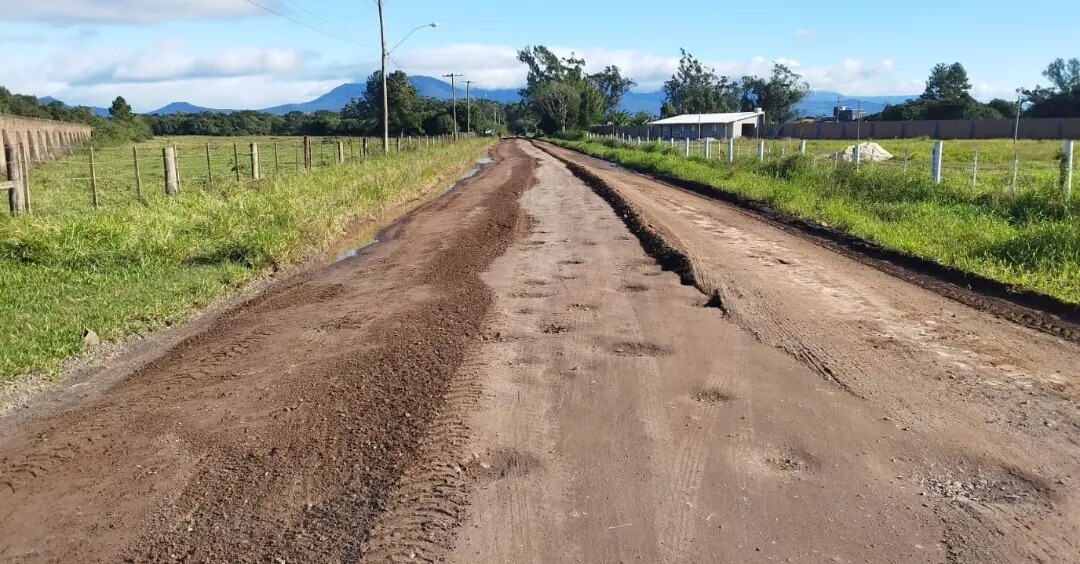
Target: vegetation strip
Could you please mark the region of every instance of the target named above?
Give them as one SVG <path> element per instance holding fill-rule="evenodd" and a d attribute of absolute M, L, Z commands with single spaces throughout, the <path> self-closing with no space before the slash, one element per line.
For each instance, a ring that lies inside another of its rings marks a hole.
<path fill-rule="evenodd" d="M 636 171 L 646 173 L 657 179 L 706 196 L 721 199 L 750 210 L 780 226 L 870 265 L 980 310 L 987 311 L 1020 324 L 1080 343 L 1080 309 L 1076 304 L 1030 290 L 1021 289 L 976 273 L 886 246 L 816 220 L 781 210 L 769 203 L 737 191 L 667 173 L 661 173 L 633 159 L 617 159 L 607 151 L 589 150 L 593 145 L 606 148 L 617 143 L 610 141 L 595 143 L 553 140 L 554 144 L 593 156 L 606 158 Z M 600 180 L 579 166 L 567 163 L 578 176 L 595 187 Z M 679 271 L 685 281 L 687 272 Z M 706 167 L 714 163 L 699 162 Z"/>
<path fill-rule="evenodd" d="M 83 331 L 89 329 L 106 341 L 172 324 L 260 275 L 299 262 L 340 235 L 349 222 L 426 192 L 450 170 L 461 169 L 490 146 L 491 139 L 475 139 L 400 154 L 380 155 L 356 163 L 306 174 L 267 178 L 257 185 L 226 184 L 201 190 L 186 189 L 171 200 L 53 216 L 30 215 L 0 220 L 0 327 L 0 386 L 29 371 L 56 372 L 62 360 L 80 352 L 84 348 Z"/>

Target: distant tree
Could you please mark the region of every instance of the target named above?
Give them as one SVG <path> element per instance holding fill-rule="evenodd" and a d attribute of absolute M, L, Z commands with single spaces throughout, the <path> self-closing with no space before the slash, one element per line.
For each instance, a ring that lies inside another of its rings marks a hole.
<path fill-rule="evenodd" d="M 693 113 L 729 112 L 738 108 L 739 102 L 740 85 L 725 76 L 717 76 L 714 70 L 706 67 L 690 53 L 682 49 L 679 66 L 674 75 L 664 84 L 663 89 L 666 96 L 666 107 L 662 107 L 662 115 L 666 116 Z"/>
<path fill-rule="evenodd" d="M 581 102 L 579 93 L 569 85 L 561 82 L 556 82 L 540 86 L 533 95 L 534 100 L 538 107 L 542 118 L 555 125 L 555 132 L 562 132 L 566 130 L 568 124 L 575 123 L 579 107 Z"/>
<path fill-rule="evenodd" d="M 965 69 L 961 63 L 956 62 L 950 65 L 943 62 L 934 66 L 926 83 L 926 89 L 920 98 L 929 101 L 961 101 L 971 97 L 969 93 L 972 87 Z"/>
<path fill-rule="evenodd" d="M 420 133 L 422 118 L 417 112 L 420 96 L 415 87 L 410 83 L 406 74 L 400 70 L 387 75 L 387 92 L 389 112 L 389 131 L 393 135 Z M 383 120 L 382 103 L 382 84 L 381 71 L 376 71 L 368 77 L 362 97 L 351 100 L 341 111 L 339 118 L 367 121 L 374 125 L 373 130 L 381 132 Z"/>
<path fill-rule="evenodd" d="M 795 107 L 810 93 L 810 87 L 799 74 L 782 64 L 774 63 L 771 75 L 767 78 L 752 76 L 743 78 L 742 109 L 747 112 L 759 107 L 764 111 L 767 119 L 777 124 L 794 120 L 796 116 Z"/>
<path fill-rule="evenodd" d="M 567 57 L 560 57 L 545 46 L 528 46 L 518 52 L 518 60 L 528 67 L 525 87 L 520 92 L 524 102 L 539 119 L 540 129 L 552 132 L 595 125 L 604 122 L 607 112 L 613 108 L 632 82 L 623 77 L 617 67 L 607 67 L 603 72 L 592 75 L 584 74 L 585 60 L 572 53 Z"/>
<path fill-rule="evenodd" d="M 1033 89 L 1023 89 L 1023 95 L 1030 104 L 1024 115 L 1032 117 L 1080 117 L 1080 59 L 1074 58 L 1067 60 L 1059 58 L 1051 62 L 1042 73 L 1051 83 L 1050 87 L 1037 86 Z"/>
<path fill-rule="evenodd" d="M 630 113 L 622 110 L 617 110 L 609 113 L 608 115 L 609 123 L 620 126 L 629 125 L 632 119 Z"/>
<path fill-rule="evenodd" d="M 1000 98 L 996 98 L 988 102 L 987 106 L 1001 114 L 1001 117 L 1006 118 L 1015 118 L 1018 112 L 1018 107 L 1017 102 L 1005 100 Z"/>
<path fill-rule="evenodd" d="M 1072 58 L 1067 61 L 1061 58 L 1057 58 L 1047 66 L 1047 68 L 1041 74 L 1048 79 L 1052 85 L 1060 93 L 1068 93 L 1076 91 L 1080 91 L 1080 59 Z"/>
<path fill-rule="evenodd" d="M 632 88 L 638 84 L 631 79 L 622 76 L 621 71 L 618 66 L 608 66 L 601 72 L 589 75 L 588 79 L 599 88 L 605 99 L 605 105 L 604 110 L 606 114 L 617 110 L 623 96 Z"/>
<path fill-rule="evenodd" d="M 134 115 L 131 107 L 122 96 L 117 96 L 109 109 L 109 113 L 112 118 L 119 121 L 130 121 Z"/>
<path fill-rule="evenodd" d="M 513 133 L 520 134 L 530 134 L 536 132 L 539 126 L 540 118 L 530 106 L 523 102 L 515 102 L 505 106 L 505 122 L 508 130 Z"/>
<path fill-rule="evenodd" d="M 642 110 L 630 115 L 629 125 L 639 126 L 646 125 L 657 118 L 650 112 Z"/>
<path fill-rule="evenodd" d="M 1005 117 L 1015 117 L 1017 109 L 1015 103 L 999 99 L 994 100 L 987 104 L 977 101 L 970 95 L 971 85 L 967 72 L 960 63 L 946 64 L 942 63 L 934 66 L 927 80 L 925 92 L 917 99 L 909 100 L 902 104 L 887 105 L 881 113 L 869 117 L 870 120 L 895 121 L 922 120 L 997 119 Z"/>

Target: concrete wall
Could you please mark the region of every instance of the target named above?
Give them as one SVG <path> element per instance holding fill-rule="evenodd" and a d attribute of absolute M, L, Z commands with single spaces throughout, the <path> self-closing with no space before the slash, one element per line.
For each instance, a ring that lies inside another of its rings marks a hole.
<path fill-rule="evenodd" d="M 793 123 L 767 127 L 766 131 L 772 136 L 784 138 L 817 139 L 854 139 L 858 137 L 879 139 L 924 137 L 939 139 L 981 139 L 1012 138 L 1016 121 L 1007 119 L 995 120 L 934 120 L 895 122 L 853 122 Z M 1019 137 L 1025 139 L 1080 139 L 1080 118 L 1034 118 L 1020 120 Z"/>
<path fill-rule="evenodd" d="M 68 152 L 79 143 L 90 139 L 92 128 L 87 125 L 0 114 L 0 146 L 11 147 L 24 156 L 29 163 L 42 162 Z M 0 149 L 0 176 L 6 178 L 7 162 L 4 151 Z"/>

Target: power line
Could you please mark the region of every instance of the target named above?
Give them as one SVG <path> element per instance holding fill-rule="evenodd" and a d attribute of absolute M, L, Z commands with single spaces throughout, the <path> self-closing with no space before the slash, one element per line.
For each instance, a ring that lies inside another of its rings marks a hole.
<path fill-rule="evenodd" d="M 362 47 L 372 47 L 369 45 L 363 44 L 341 36 L 337 34 L 308 24 L 281 13 L 258 3 L 253 0 L 244 0 L 244 1 L 265 11 L 321 34 L 355 45 Z"/>
<path fill-rule="evenodd" d="M 334 22 L 322 16 L 316 12 L 305 7 L 291 0 L 279 0 L 296 9 L 304 12 L 315 18 L 325 24 L 325 28 L 331 31 L 340 33 L 344 35 L 354 35 L 354 32 L 343 26 L 339 22 Z"/>

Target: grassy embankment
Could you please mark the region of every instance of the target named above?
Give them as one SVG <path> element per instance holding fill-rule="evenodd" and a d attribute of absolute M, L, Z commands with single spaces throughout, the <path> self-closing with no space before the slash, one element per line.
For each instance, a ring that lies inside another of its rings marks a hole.
<path fill-rule="evenodd" d="M 698 182 L 767 203 L 777 209 L 829 225 L 881 245 L 1073 303 L 1080 302 L 1080 198 L 1065 199 L 1058 185 L 1052 153 L 1045 172 L 1031 176 L 1014 195 L 999 187 L 972 187 L 970 175 L 947 175 L 941 185 L 932 183 L 927 172 L 913 167 L 906 173 L 900 166 L 863 166 L 860 171 L 842 165 L 834 170 L 832 163 L 807 156 L 775 157 L 761 164 L 749 155 L 732 165 L 724 161 L 683 156 L 683 146 L 673 150 L 661 144 L 632 145 L 610 140 L 553 140 L 556 144 L 616 162 L 628 168 Z M 980 154 L 1006 151 L 1011 158 L 1011 142 L 984 141 Z M 1027 149 L 1041 151 L 1049 147 L 1032 141 Z"/>
<path fill-rule="evenodd" d="M 236 183 L 225 164 L 212 184 L 183 179 L 180 195 L 168 199 L 161 193 L 160 140 L 140 145 L 150 155 L 156 147 L 157 167 L 144 167 L 144 203 L 135 199 L 128 169 L 99 167 L 103 206 L 93 211 L 85 189 L 85 154 L 32 168 L 34 214 L 14 218 L 0 217 L 0 380 L 0 386 L 31 370 L 54 375 L 62 360 L 81 351 L 83 328 L 94 329 L 103 339 L 113 339 L 174 323 L 266 272 L 299 261 L 329 244 L 350 221 L 429 191 L 452 170 L 462 170 L 491 145 L 491 139 L 475 139 L 386 156 L 380 155 L 314 171 L 265 177 L 256 185 L 247 180 Z M 224 161 L 231 162 L 231 142 Z"/>

